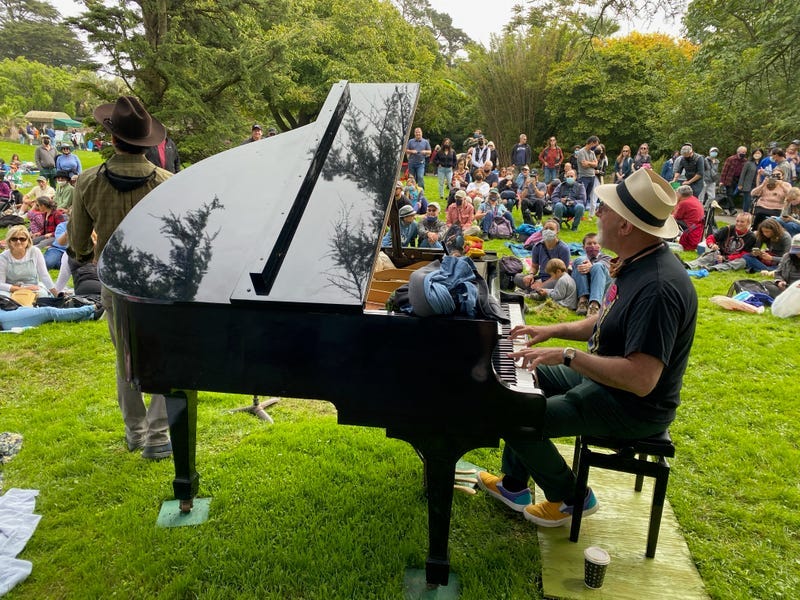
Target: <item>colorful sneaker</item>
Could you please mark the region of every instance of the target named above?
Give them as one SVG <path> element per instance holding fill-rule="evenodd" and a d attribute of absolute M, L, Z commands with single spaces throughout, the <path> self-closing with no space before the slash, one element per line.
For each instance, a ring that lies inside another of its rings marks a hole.
<path fill-rule="evenodd" d="M 524 515 L 526 519 L 535 523 L 539 526 L 548 527 L 558 527 L 568 524 L 572 519 L 573 506 L 564 504 L 563 502 L 554 502 L 544 501 L 533 505 L 527 506 L 524 510 Z M 592 489 L 588 487 L 584 503 L 583 517 L 588 516 L 595 513 L 600 508 Z"/>
<path fill-rule="evenodd" d="M 502 478 L 483 471 L 478 472 L 477 482 L 479 487 L 517 512 L 523 512 L 527 506 L 531 505 L 532 499 L 530 487 L 518 492 L 511 492 L 505 489 L 502 484 Z"/>

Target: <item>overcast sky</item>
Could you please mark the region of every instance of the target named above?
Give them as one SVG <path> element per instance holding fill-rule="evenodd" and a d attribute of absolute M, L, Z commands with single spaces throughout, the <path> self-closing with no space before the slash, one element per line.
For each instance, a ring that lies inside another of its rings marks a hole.
<path fill-rule="evenodd" d="M 491 34 L 500 32 L 511 16 L 512 8 L 515 4 L 527 4 L 522 0 L 429 0 L 431 6 L 437 11 L 449 14 L 452 18 L 455 26 L 463 30 L 473 39 L 488 47 Z M 660 18 L 649 24 L 643 22 L 622 24 L 620 34 L 626 34 L 633 30 L 637 30 L 642 32 L 657 31 L 677 36 L 680 28 L 680 23 L 669 22 L 665 18 Z M 50 0 L 64 16 L 72 16 L 81 12 L 82 7 L 72 0 Z"/>

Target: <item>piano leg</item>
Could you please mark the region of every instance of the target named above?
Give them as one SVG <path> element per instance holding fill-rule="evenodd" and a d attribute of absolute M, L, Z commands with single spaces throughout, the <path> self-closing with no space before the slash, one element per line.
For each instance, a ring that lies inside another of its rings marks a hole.
<path fill-rule="evenodd" d="M 455 439 L 448 436 L 433 434 L 419 434 L 389 429 L 387 435 L 410 442 L 423 458 L 428 506 L 429 551 L 426 561 L 426 581 L 429 586 L 449 584 L 449 535 L 456 464 L 459 458 L 468 451 L 477 447 L 492 446 L 492 441 L 483 439 L 477 440 Z"/>
<path fill-rule="evenodd" d="M 173 488 L 176 499 L 179 500 L 181 513 L 189 513 L 193 506 L 193 499 L 197 495 L 199 486 L 199 476 L 196 470 L 196 437 L 197 415 L 197 391 L 176 390 L 169 394 L 165 395 L 168 420 L 169 424 L 175 470 L 175 478 L 173 482 Z"/>

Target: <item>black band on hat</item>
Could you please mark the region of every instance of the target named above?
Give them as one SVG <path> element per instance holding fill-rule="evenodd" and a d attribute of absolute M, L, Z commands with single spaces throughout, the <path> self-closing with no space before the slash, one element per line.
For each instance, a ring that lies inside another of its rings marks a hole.
<path fill-rule="evenodd" d="M 661 228 L 666 222 L 666 218 L 662 219 L 656 218 L 637 202 L 628 190 L 626 185 L 626 181 L 622 180 L 617 186 L 616 190 L 619 197 L 625 207 L 635 216 L 648 225 Z"/>

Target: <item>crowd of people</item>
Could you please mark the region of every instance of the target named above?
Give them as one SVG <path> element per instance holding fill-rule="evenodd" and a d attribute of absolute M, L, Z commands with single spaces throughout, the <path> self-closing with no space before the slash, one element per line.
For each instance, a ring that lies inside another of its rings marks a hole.
<path fill-rule="evenodd" d="M 61 133 L 57 148 L 54 142 L 56 133 L 47 125 L 41 133 L 35 128 L 26 131 L 23 142 L 36 145 L 33 164 L 24 164 L 16 152 L 7 163 L 0 159 L 0 208 L 4 225 L 10 226 L 3 241 L 4 250 L 0 254 L 0 296 L 13 301 L 4 300 L 6 310 L 22 304 L 26 310 L 11 317 L 11 310 L 0 311 L 0 330 L 7 325 L 17 327 L 39 324 L 43 322 L 95 318 L 103 312 L 99 300 L 101 288 L 95 263 L 91 261 L 78 261 L 68 255 L 68 227 L 72 211 L 75 187 L 84 170 L 79 157 L 73 152 L 74 148 L 86 149 L 81 132 Z M 157 165 L 172 173 L 180 169 L 180 159 L 174 141 L 166 137 L 158 143 L 145 148 L 151 171 Z M 64 299 L 73 295 L 97 301 L 96 310 L 75 312 Z M 23 171 L 38 173 L 32 187 L 23 178 Z M 58 277 L 51 277 L 49 270 L 58 271 Z M 73 287 L 68 287 L 71 279 Z"/>
<path fill-rule="evenodd" d="M 418 126 L 406 147 L 407 179 L 397 183 L 395 200 L 401 212 L 401 244 L 438 248 L 447 229 L 457 224 L 466 236 L 505 237 L 516 230 L 514 208 L 526 224 L 543 226 L 542 238 L 531 250 L 531 274 L 516 276 L 517 288 L 535 298 L 548 297 L 588 318 L 598 313 L 604 291 L 610 285 L 609 266 L 611 257 L 601 252 L 595 233 L 583 237 L 583 251 L 575 261 L 557 234 L 566 225 L 577 232 L 585 219 L 594 219 L 598 204 L 596 188 L 607 180 L 616 184 L 629 181 L 639 171 L 652 171 L 654 163 L 648 143 L 622 147 L 616 158 L 609 159 L 598 136 L 592 135 L 566 152 L 552 135 L 538 153 L 530 146 L 524 133 L 510 150 L 507 166 L 498 166 L 498 153 L 493 142 L 477 130 L 463 143 L 463 152 L 457 152 L 449 137 L 433 147 Z M 659 174 L 675 191 L 677 202 L 672 212 L 680 231 L 673 241 L 684 250 L 699 250 L 699 259 L 685 264 L 686 268 L 713 271 L 741 269 L 778 278 L 782 272 L 777 266 L 789 253 L 792 237 L 800 233 L 800 188 L 794 186 L 800 184 L 800 140 L 793 140 L 785 149 L 773 141 L 766 150 L 742 146 L 723 160 L 717 147 L 711 147 L 705 156 L 696 151 L 691 143 L 685 143 L 664 161 Z M 444 206 L 425 198 L 424 177 L 426 165 L 432 165 L 437 178 L 438 195 Z M 715 211 L 735 219 L 735 223 L 716 228 Z M 509 228 L 497 228 L 497 219 L 507 220 Z M 387 233 L 382 243 L 389 244 L 391 235 Z"/>

